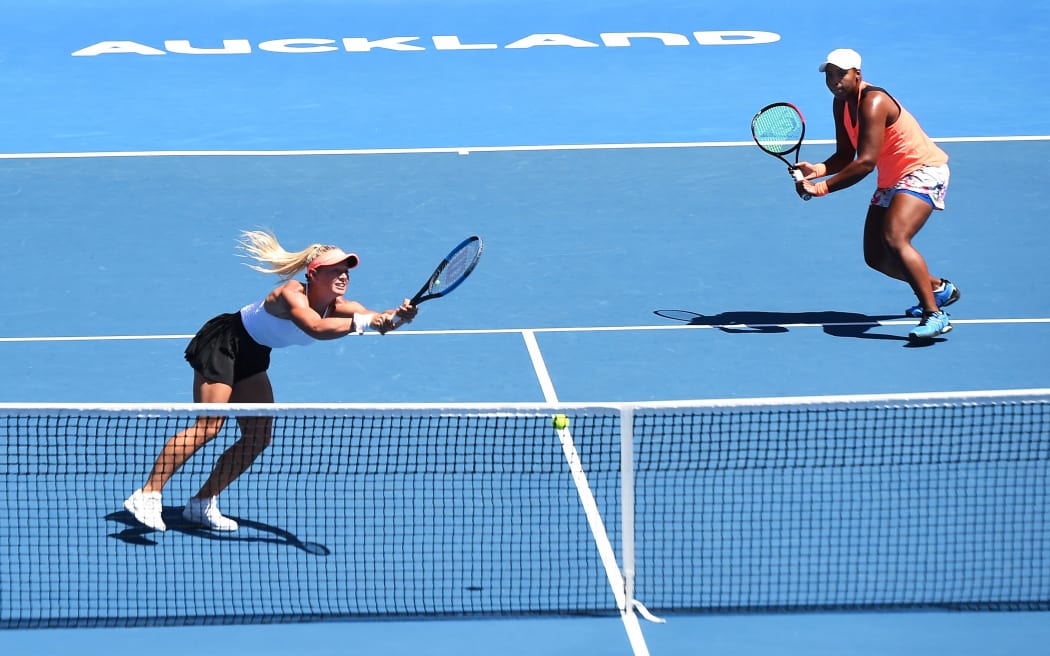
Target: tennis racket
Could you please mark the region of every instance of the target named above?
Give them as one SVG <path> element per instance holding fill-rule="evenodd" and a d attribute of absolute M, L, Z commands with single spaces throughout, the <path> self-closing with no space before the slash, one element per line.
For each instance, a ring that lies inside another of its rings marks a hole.
<path fill-rule="evenodd" d="M 479 261 L 483 248 L 483 242 L 479 236 L 471 236 L 455 247 L 441 262 L 424 285 L 410 300 L 410 304 L 415 306 L 425 301 L 441 297 L 447 295 L 460 285 L 472 272 Z"/>
<path fill-rule="evenodd" d="M 417 306 L 422 302 L 447 295 L 462 283 L 476 267 L 483 249 L 483 242 L 479 236 L 471 236 L 456 246 L 439 264 L 426 282 L 408 303 L 413 306 Z M 359 334 L 364 332 L 365 327 L 370 326 L 375 315 L 355 315 L 355 323 Z M 394 329 L 406 322 L 394 318 Z"/>
<path fill-rule="evenodd" d="M 805 121 L 800 111 L 793 104 L 778 101 L 763 108 L 753 118 L 751 128 L 754 140 L 763 151 L 778 158 L 785 163 L 796 182 L 801 182 L 804 177 L 797 167 L 800 149 L 805 133 Z M 803 200 L 810 201 L 811 195 L 807 193 L 802 195 Z M 794 164 L 785 157 L 794 153 Z"/>

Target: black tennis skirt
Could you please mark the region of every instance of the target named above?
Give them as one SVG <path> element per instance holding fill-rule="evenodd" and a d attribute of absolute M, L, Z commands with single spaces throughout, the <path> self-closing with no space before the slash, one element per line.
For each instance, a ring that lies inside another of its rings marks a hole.
<path fill-rule="evenodd" d="M 271 348 L 257 343 L 246 331 L 240 313 L 222 313 L 205 323 L 190 342 L 185 351 L 185 358 L 195 371 L 199 372 L 207 381 L 223 383 L 232 386 L 239 381 L 269 369 Z"/>

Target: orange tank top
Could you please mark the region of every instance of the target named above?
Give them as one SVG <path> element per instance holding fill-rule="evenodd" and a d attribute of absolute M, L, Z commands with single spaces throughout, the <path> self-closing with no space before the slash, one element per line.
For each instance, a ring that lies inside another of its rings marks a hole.
<path fill-rule="evenodd" d="M 913 116 L 894 98 L 883 89 L 861 82 L 860 99 L 870 91 L 882 91 L 899 107 L 900 114 L 897 120 L 885 129 L 885 135 L 883 145 L 877 160 L 877 187 L 882 188 L 892 187 L 910 173 L 924 166 L 940 166 L 948 163 L 948 155 L 927 136 Z M 849 114 L 849 107 L 847 103 L 843 112 L 844 127 L 854 148 L 858 146 L 859 124 L 852 120 Z"/>

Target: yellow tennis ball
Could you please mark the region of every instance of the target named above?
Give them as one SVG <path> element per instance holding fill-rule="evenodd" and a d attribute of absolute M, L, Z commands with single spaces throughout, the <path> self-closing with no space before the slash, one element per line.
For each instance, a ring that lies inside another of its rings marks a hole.
<path fill-rule="evenodd" d="M 569 424 L 569 420 L 567 416 L 563 414 L 558 414 L 553 417 L 551 422 L 553 427 L 558 430 L 561 430 L 567 428 Z"/>

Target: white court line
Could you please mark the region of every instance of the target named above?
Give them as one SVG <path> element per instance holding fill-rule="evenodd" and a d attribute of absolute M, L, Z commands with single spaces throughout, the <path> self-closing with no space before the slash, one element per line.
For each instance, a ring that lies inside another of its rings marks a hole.
<path fill-rule="evenodd" d="M 627 587 L 617 559 L 573 439 L 570 429 L 566 427 L 556 431 L 594 540 L 620 613 L 631 648 L 634 656 L 649 656 L 649 650 L 636 615 L 633 600 L 626 597 Z M 546 403 L 558 403 L 558 397 L 533 330 L 523 330 L 522 334 Z"/>
<path fill-rule="evenodd" d="M 541 388 L 546 403 L 558 403 L 558 398 L 552 380 L 535 337 L 534 331 L 530 330 L 521 331 L 533 365 L 535 373 Z"/>
<path fill-rule="evenodd" d="M 675 142 L 529 145 L 434 147 L 426 148 L 322 149 L 252 150 L 177 150 L 121 151 L 50 152 L 30 153 L 0 153 L 0 159 L 37 159 L 147 157 L 202 157 L 245 156 L 361 155 L 448 153 L 461 155 L 471 153 L 494 152 L 650 149 L 732 147 L 754 147 L 753 141 L 710 141 L 706 142 Z M 966 143 L 1050 141 L 1050 135 L 1015 135 L 1011 136 L 970 136 L 934 138 L 934 142 L 953 143 Z M 834 139 L 805 140 L 804 145 L 823 145 L 834 144 Z"/>
<path fill-rule="evenodd" d="M 867 326 L 905 326 L 915 324 L 915 319 L 896 319 L 892 320 L 831 323 L 814 323 L 744 324 L 740 323 L 713 325 L 691 325 L 683 323 L 668 325 L 601 326 L 487 329 L 402 330 L 386 335 L 366 332 L 363 336 L 375 338 L 387 338 L 395 336 L 461 335 L 478 334 L 510 334 L 523 335 L 539 333 L 633 332 L 650 331 L 703 330 L 726 328 L 813 328 Z M 33 336 L 15 337 L 0 337 L 0 343 L 47 342 L 80 342 L 191 339 L 193 334 L 171 334 L 166 335 Z M 953 319 L 952 324 L 959 325 L 1050 324 L 1050 318 L 1024 318 Z"/>

